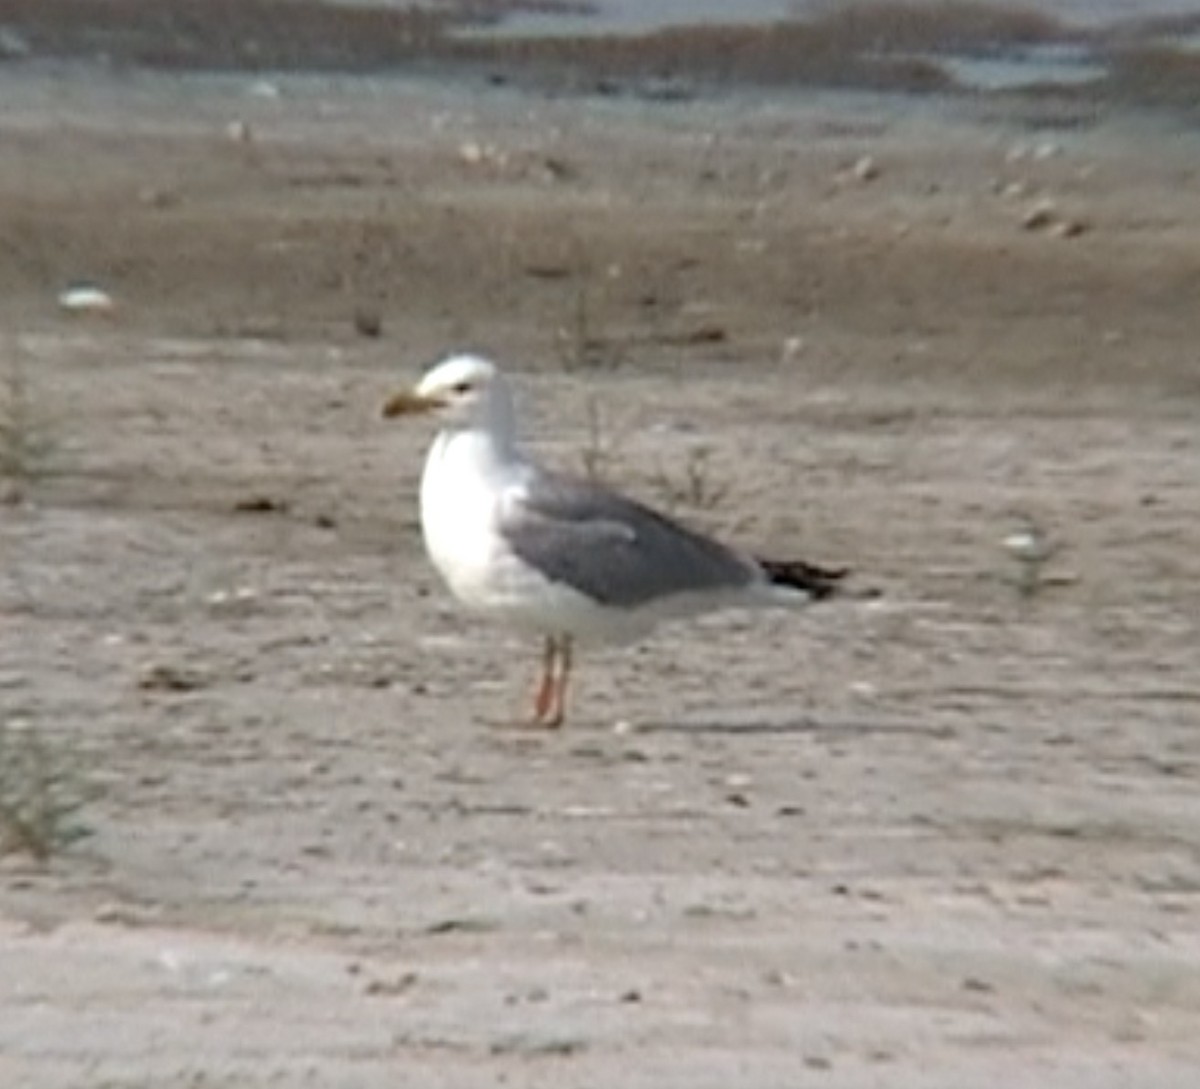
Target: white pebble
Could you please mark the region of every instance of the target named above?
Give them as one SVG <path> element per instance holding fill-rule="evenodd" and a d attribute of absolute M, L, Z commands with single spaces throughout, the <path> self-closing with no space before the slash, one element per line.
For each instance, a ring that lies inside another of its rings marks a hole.
<path fill-rule="evenodd" d="M 59 308 L 72 313 L 85 314 L 103 314 L 112 312 L 115 307 L 115 301 L 109 293 L 94 284 L 82 283 L 69 286 L 58 295 Z"/>

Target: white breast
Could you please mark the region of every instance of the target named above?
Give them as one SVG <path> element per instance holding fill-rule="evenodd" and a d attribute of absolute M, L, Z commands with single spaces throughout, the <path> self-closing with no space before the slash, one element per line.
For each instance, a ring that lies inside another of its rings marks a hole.
<path fill-rule="evenodd" d="M 471 605 L 484 605 L 494 567 L 496 540 L 493 527 L 496 496 L 492 486 L 486 452 L 471 433 L 443 432 L 437 436 L 428 455 L 421 481 L 420 498 L 422 530 L 429 557 L 456 597 Z"/>
<path fill-rule="evenodd" d="M 468 607 L 493 615 L 509 625 L 538 632 L 577 631 L 607 613 L 567 587 L 551 582 L 520 561 L 506 545 L 497 528 L 497 513 L 507 491 L 521 488 L 528 467 L 518 458 L 500 456 L 484 437 L 472 432 L 444 432 L 437 437 L 427 459 L 421 483 L 421 521 L 427 553 L 455 597 Z"/>

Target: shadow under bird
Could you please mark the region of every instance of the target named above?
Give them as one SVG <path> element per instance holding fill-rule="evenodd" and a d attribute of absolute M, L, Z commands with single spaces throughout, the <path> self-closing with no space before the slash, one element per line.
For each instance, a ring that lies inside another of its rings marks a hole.
<path fill-rule="evenodd" d="M 575 642 L 629 641 L 647 633 L 657 622 L 723 608 L 797 605 L 834 596 L 846 572 L 798 560 L 762 560 L 692 530 L 661 513 L 594 482 L 546 470 L 527 458 L 518 445 L 512 395 L 500 368 L 480 355 L 456 354 L 431 367 L 413 388 L 394 395 L 383 406 L 384 417 L 432 414 L 440 426 L 427 456 L 420 486 L 421 523 L 427 553 L 453 595 L 468 608 L 543 640 L 542 668 L 530 725 L 554 728 L 563 724 Z"/>

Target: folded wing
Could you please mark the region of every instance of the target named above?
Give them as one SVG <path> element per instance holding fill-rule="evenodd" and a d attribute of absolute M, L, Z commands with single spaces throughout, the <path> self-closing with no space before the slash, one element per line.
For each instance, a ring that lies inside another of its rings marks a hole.
<path fill-rule="evenodd" d="M 588 481 L 540 473 L 505 495 L 499 507 L 499 532 L 518 557 L 553 581 L 563 583 L 602 604 L 622 608 L 636 608 L 676 594 L 735 591 L 763 578 L 763 571 L 753 560 L 641 504 Z"/>

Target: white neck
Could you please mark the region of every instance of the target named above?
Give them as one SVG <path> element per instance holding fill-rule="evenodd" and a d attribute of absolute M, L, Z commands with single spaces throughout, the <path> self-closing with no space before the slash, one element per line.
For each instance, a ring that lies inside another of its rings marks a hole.
<path fill-rule="evenodd" d="M 483 593 L 490 578 L 493 522 L 497 514 L 496 504 L 509 486 L 521 480 L 527 469 L 510 432 L 482 426 L 458 426 L 442 429 L 435 438 L 426 460 L 420 488 L 421 521 L 426 547 L 433 562 L 459 598 L 470 602 Z"/>
<path fill-rule="evenodd" d="M 523 461 L 513 436 L 486 427 L 456 427 L 442 429 L 435 437 L 428 454 L 425 475 L 468 463 L 476 470 L 489 477 L 500 475 Z"/>

